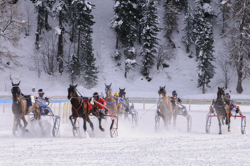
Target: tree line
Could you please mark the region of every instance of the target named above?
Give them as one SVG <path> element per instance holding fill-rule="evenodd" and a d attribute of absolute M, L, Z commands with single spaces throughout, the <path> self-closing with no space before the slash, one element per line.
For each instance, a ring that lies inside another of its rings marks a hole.
<path fill-rule="evenodd" d="M 183 31 L 182 41 L 187 54 L 182 56 L 187 56 L 196 60 L 197 64 L 197 87 L 202 89 L 204 94 L 211 80 L 215 74 L 215 65 L 219 68 L 222 74 L 221 81 L 227 89 L 235 70 L 237 77 L 237 85 L 236 89 L 239 94 L 243 92 L 242 83 L 244 79 L 249 78 L 249 24 L 250 16 L 249 9 L 250 5 L 247 0 L 218 0 L 214 1 L 208 0 L 124 0 L 113 0 L 113 11 L 114 15 L 111 19 L 109 28 L 113 29 L 116 37 L 115 48 L 112 58 L 117 61 L 117 65 L 124 64 L 124 77 L 127 78 L 128 74 L 131 70 L 137 70 L 139 65 L 139 72 L 150 82 L 152 78 L 150 74 L 154 66 L 158 71 L 169 66 L 169 61 L 176 56 L 178 48 L 173 34 L 176 32 Z M 35 65 L 34 69 L 40 77 L 42 71 L 52 76 L 56 72 L 62 73 L 67 72 L 72 82 L 80 78 L 84 80 L 86 88 L 93 88 L 98 82 L 98 70 L 92 44 L 93 24 L 94 26 L 92 11 L 95 7 L 95 5 L 85 0 L 31 0 L 35 8 L 36 12 L 35 52 L 34 58 Z M 21 15 L 15 4 L 18 3 L 18 0 L 4 0 L 0 2 L 1 19 L 6 21 L 0 22 L 0 40 L 7 40 L 15 46 L 20 38 L 20 32 L 24 32 L 26 36 L 30 35 L 31 24 L 30 19 L 30 7 L 26 9 L 27 20 L 22 22 Z M 2 45 L 0 45 L 0 69 L 3 70 L 9 67 L 8 62 L 18 65 L 17 56 Z M 215 56 L 214 43 L 214 29 L 220 29 L 220 34 L 219 38 L 223 39 L 225 48 Z M 160 19 L 158 10 L 161 4 L 164 11 L 164 17 Z M 178 21 L 181 16 L 185 16 L 181 23 L 185 29 L 179 29 L 180 26 Z M 58 26 L 53 28 L 50 24 L 50 19 L 54 19 Z M 164 40 L 158 38 L 161 31 L 164 35 Z M 159 25 L 160 20 L 164 22 L 163 27 Z"/>

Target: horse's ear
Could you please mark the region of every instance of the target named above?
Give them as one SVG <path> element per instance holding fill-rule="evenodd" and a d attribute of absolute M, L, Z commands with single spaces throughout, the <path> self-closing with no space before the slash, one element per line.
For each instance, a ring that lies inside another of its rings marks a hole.
<path fill-rule="evenodd" d="M 121 90 L 120 87 L 119 90 Z"/>
<path fill-rule="evenodd" d="M 77 87 L 78 84 L 77 83 L 75 87 Z"/>
<path fill-rule="evenodd" d="M 12 86 L 14 86 L 13 82 L 11 81 L 12 82 Z"/>
<path fill-rule="evenodd" d="M 19 87 L 19 85 L 21 81 L 19 81 L 18 85 Z"/>
<path fill-rule="evenodd" d="M 112 84 L 111 82 L 110 87 Z"/>
<path fill-rule="evenodd" d="M 166 86 L 165 84 L 164 88 L 164 90 Z"/>
<path fill-rule="evenodd" d="M 105 82 L 105 86 L 108 86 L 106 84 Z"/>
<path fill-rule="evenodd" d="M 220 88 L 221 87 L 218 87 L 218 91 Z"/>
<path fill-rule="evenodd" d="M 224 90 L 224 86 L 222 89 Z"/>

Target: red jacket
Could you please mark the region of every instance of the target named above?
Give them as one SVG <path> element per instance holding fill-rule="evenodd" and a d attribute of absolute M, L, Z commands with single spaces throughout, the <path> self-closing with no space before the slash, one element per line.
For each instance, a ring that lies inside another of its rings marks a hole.
<path fill-rule="evenodd" d="M 103 98 L 100 98 L 97 100 L 96 101 L 106 106 L 107 103 L 106 102 Z M 98 109 L 105 109 L 105 107 L 101 106 L 103 105 L 98 104 Z"/>

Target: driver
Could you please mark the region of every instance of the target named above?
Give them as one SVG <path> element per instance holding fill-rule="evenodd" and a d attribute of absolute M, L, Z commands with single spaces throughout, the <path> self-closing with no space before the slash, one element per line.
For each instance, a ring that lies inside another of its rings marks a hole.
<path fill-rule="evenodd" d="M 106 111 L 104 106 L 107 106 L 106 105 L 107 103 L 106 102 L 102 97 L 101 99 L 98 93 L 98 92 L 95 92 L 93 95 L 94 100 L 104 105 L 103 107 L 102 105 L 98 104 L 98 106 L 99 112 L 102 117 L 104 114 L 107 114 L 107 111 Z"/>
<path fill-rule="evenodd" d="M 46 97 L 42 97 L 44 96 L 44 92 L 43 89 L 39 89 L 38 92 L 39 97 L 36 97 L 36 99 L 38 102 L 39 108 L 40 106 L 40 111 L 42 115 L 47 115 L 49 112 L 49 110 L 45 108 L 42 108 L 46 105 L 49 105 L 51 101 L 50 100 L 50 99 Z"/>

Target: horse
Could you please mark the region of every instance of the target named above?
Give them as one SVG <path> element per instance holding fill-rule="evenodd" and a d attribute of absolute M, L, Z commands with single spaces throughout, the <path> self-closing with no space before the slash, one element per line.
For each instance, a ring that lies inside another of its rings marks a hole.
<path fill-rule="evenodd" d="M 162 118 L 164 122 L 164 123 L 166 130 L 171 123 L 171 119 L 175 111 L 175 109 L 173 109 L 172 104 L 172 103 L 168 97 L 167 98 L 167 93 L 165 89 L 165 86 L 163 87 L 160 86 L 159 91 L 158 89 L 159 99 L 158 103 L 160 111 L 159 113 Z M 174 120 L 174 124 L 175 126 L 176 117 Z"/>
<path fill-rule="evenodd" d="M 215 102 L 212 104 L 214 104 L 214 108 L 216 112 L 219 126 L 219 134 L 222 134 L 221 127 L 222 124 L 224 124 L 224 121 L 223 121 L 226 117 L 226 125 L 228 125 L 228 132 L 232 131 L 230 129 L 230 123 L 231 111 L 229 105 L 227 105 L 224 98 L 225 94 L 224 87 L 222 88 L 218 87 L 217 98 Z"/>
<path fill-rule="evenodd" d="M 72 107 L 72 115 L 69 116 L 69 118 L 73 127 L 74 130 L 76 130 L 76 120 L 78 117 L 82 117 L 84 122 L 83 124 L 83 128 L 86 133 L 87 128 L 86 125 L 86 121 L 89 123 L 92 130 L 93 132 L 94 128 L 93 124 L 91 121 L 89 117 L 91 113 L 98 118 L 99 122 L 99 128 L 101 131 L 105 131 L 101 124 L 101 121 L 103 117 L 100 116 L 97 104 L 95 102 L 94 104 L 92 108 L 93 109 L 89 109 L 88 101 L 84 99 L 83 98 L 81 95 L 80 97 L 76 91 L 77 84 L 76 86 L 70 84 L 69 88 L 68 89 L 68 96 L 67 96 L 71 103 Z M 74 118 L 74 123 L 73 121 Z"/>
<path fill-rule="evenodd" d="M 19 126 L 20 129 L 21 128 L 23 133 L 26 132 L 28 132 L 28 129 L 26 129 L 28 123 L 25 118 L 25 115 L 30 113 L 33 112 L 37 119 L 40 120 L 41 116 L 39 106 L 37 102 L 33 103 L 32 106 L 28 107 L 28 103 L 26 99 L 21 93 L 21 91 L 19 87 L 21 81 L 20 80 L 18 84 L 14 84 L 12 81 L 12 87 L 11 91 L 13 100 L 12 107 L 12 111 L 14 115 L 14 120 L 13 133 L 15 136 Z M 22 127 L 21 121 L 22 120 L 24 125 Z M 39 124 L 41 127 L 42 128 L 40 121 L 39 120 Z"/>
<path fill-rule="evenodd" d="M 127 98 L 124 96 L 126 95 L 125 88 L 124 89 L 120 89 L 119 87 L 119 97 L 123 99 L 125 102 L 124 104 L 128 105 L 126 106 L 123 105 L 121 108 L 125 114 L 125 119 L 128 118 L 128 114 L 127 114 L 129 111 L 129 102 Z"/>
<path fill-rule="evenodd" d="M 112 95 L 112 87 L 111 89 L 112 82 L 110 85 L 106 85 L 105 83 L 105 90 L 106 94 L 105 101 L 106 99 L 108 109 L 115 115 L 120 115 L 121 103 L 117 100 L 119 99 L 115 99 Z"/>

